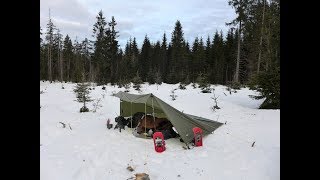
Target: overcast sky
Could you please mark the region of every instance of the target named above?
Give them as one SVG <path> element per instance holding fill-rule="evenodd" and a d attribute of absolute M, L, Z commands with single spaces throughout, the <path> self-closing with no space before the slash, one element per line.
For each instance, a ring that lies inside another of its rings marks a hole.
<path fill-rule="evenodd" d="M 82 40 L 86 37 L 91 39 L 93 25 L 96 21 L 96 16 L 101 9 L 108 22 L 111 20 L 111 16 L 114 16 L 117 23 L 116 30 L 118 30 L 120 35 L 118 39 L 122 49 L 130 36 L 136 38 L 140 49 L 146 34 L 152 42 L 160 41 L 165 31 L 169 42 L 176 21 L 180 20 L 183 30 L 185 39 L 192 43 L 195 37 L 201 37 L 205 40 L 209 34 L 211 38 L 216 30 L 222 30 L 225 35 L 229 27 L 224 24 L 229 22 L 235 18 L 235 13 L 231 6 L 228 5 L 228 0 L 40 0 L 40 24 L 44 33 L 49 17 L 49 7 L 51 10 L 51 17 L 54 23 L 60 30 L 64 36 L 69 35 L 74 41 L 77 36 L 78 40 Z"/>

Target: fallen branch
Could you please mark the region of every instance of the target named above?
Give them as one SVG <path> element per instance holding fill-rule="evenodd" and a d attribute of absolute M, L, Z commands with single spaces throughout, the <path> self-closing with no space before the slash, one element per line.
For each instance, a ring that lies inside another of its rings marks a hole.
<path fill-rule="evenodd" d="M 252 145 L 252 147 L 254 147 L 255 141 L 254 141 Z"/>
<path fill-rule="evenodd" d="M 63 126 L 64 129 L 66 126 L 66 124 L 61 122 L 58 123 L 61 123 Z"/>
<path fill-rule="evenodd" d="M 136 179 L 137 180 L 150 180 L 149 175 L 145 173 L 137 173 L 136 175 L 135 173 Z"/>
<path fill-rule="evenodd" d="M 135 170 L 130 166 L 128 166 L 127 169 L 128 170 L 132 172 L 133 171 Z"/>

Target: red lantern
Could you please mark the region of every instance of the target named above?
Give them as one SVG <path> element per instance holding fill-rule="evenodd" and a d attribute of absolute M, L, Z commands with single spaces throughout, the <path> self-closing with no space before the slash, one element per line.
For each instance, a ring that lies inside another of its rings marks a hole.
<path fill-rule="evenodd" d="M 202 142 L 202 129 L 198 127 L 194 127 L 193 129 L 194 137 L 194 141 L 196 148 L 197 146 L 201 146 L 203 145 Z"/>
<path fill-rule="evenodd" d="M 163 132 L 155 132 L 153 135 L 153 136 L 155 151 L 160 153 L 164 151 L 165 151 L 166 147 L 165 149 L 165 144 L 164 137 L 162 133 Z"/>

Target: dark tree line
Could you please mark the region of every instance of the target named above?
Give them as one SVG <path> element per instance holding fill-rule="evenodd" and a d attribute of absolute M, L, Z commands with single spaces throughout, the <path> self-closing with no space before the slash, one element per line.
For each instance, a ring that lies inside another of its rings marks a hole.
<path fill-rule="evenodd" d="M 45 32 L 45 40 L 40 39 L 40 79 L 78 82 L 83 81 L 97 82 L 99 84 L 132 82 L 138 79 L 152 84 L 157 82 L 174 83 L 180 82 L 186 84 L 200 81 L 215 84 L 250 84 L 252 88 L 260 89 L 266 76 L 280 73 L 280 2 L 276 0 L 230 0 L 228 4 L 235 9 L 237 16 L 232 22 L 225 23 L 230 27 L 227 34 L 217 31 L 205 37 L 196 37 L 193 42 L 189 42 L 185 39 L 181 22 L 177 20 L 171 34 L 164 33 L 161 41 L 151 42 L 146 34 L 142 46 L 138 47 L 135 36 L 127 40 L 124 50 L 120 49 L 117 41 L 118 33 L 114 16 L 108 23 L 101 10 L 97 15 L 96 22 L 93 26 L 93 41 L 86 39 L 81 42 L 76 40 L 72 41 L 68 35 L 63 37 L 50 19 Z M 270 82 L 278 84 L 279 78 Z M 278 88 L 275 96 L 280 96 Z M 40 34 L 43 33 L 40 26 Z M 271 76 L 276 78 L 279 76 Z"/>

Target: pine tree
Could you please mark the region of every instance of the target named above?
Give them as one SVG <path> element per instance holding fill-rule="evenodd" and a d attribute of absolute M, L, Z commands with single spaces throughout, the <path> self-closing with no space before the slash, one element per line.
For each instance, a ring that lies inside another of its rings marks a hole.
<path fill-rule="evenodd" d="M 241 40 L 242 30 L 247 17 L 246 16 L 245 11 L 247 7 L 246 6 L 251 3 L 248 2 L 252 0 L 229 0 L 229 5 L 230 5 L 235 9 L 237 16 L 238 14 L 237 18 L 230 23 L 227 23 L 227 25 L 235 25 L 239 24 L 238 31 L 238 39 L 237 58 L 236 69 L 235 73 L 234 80 L 235 83 L 239 83 L 240 59 L 241 44 Z"/>

